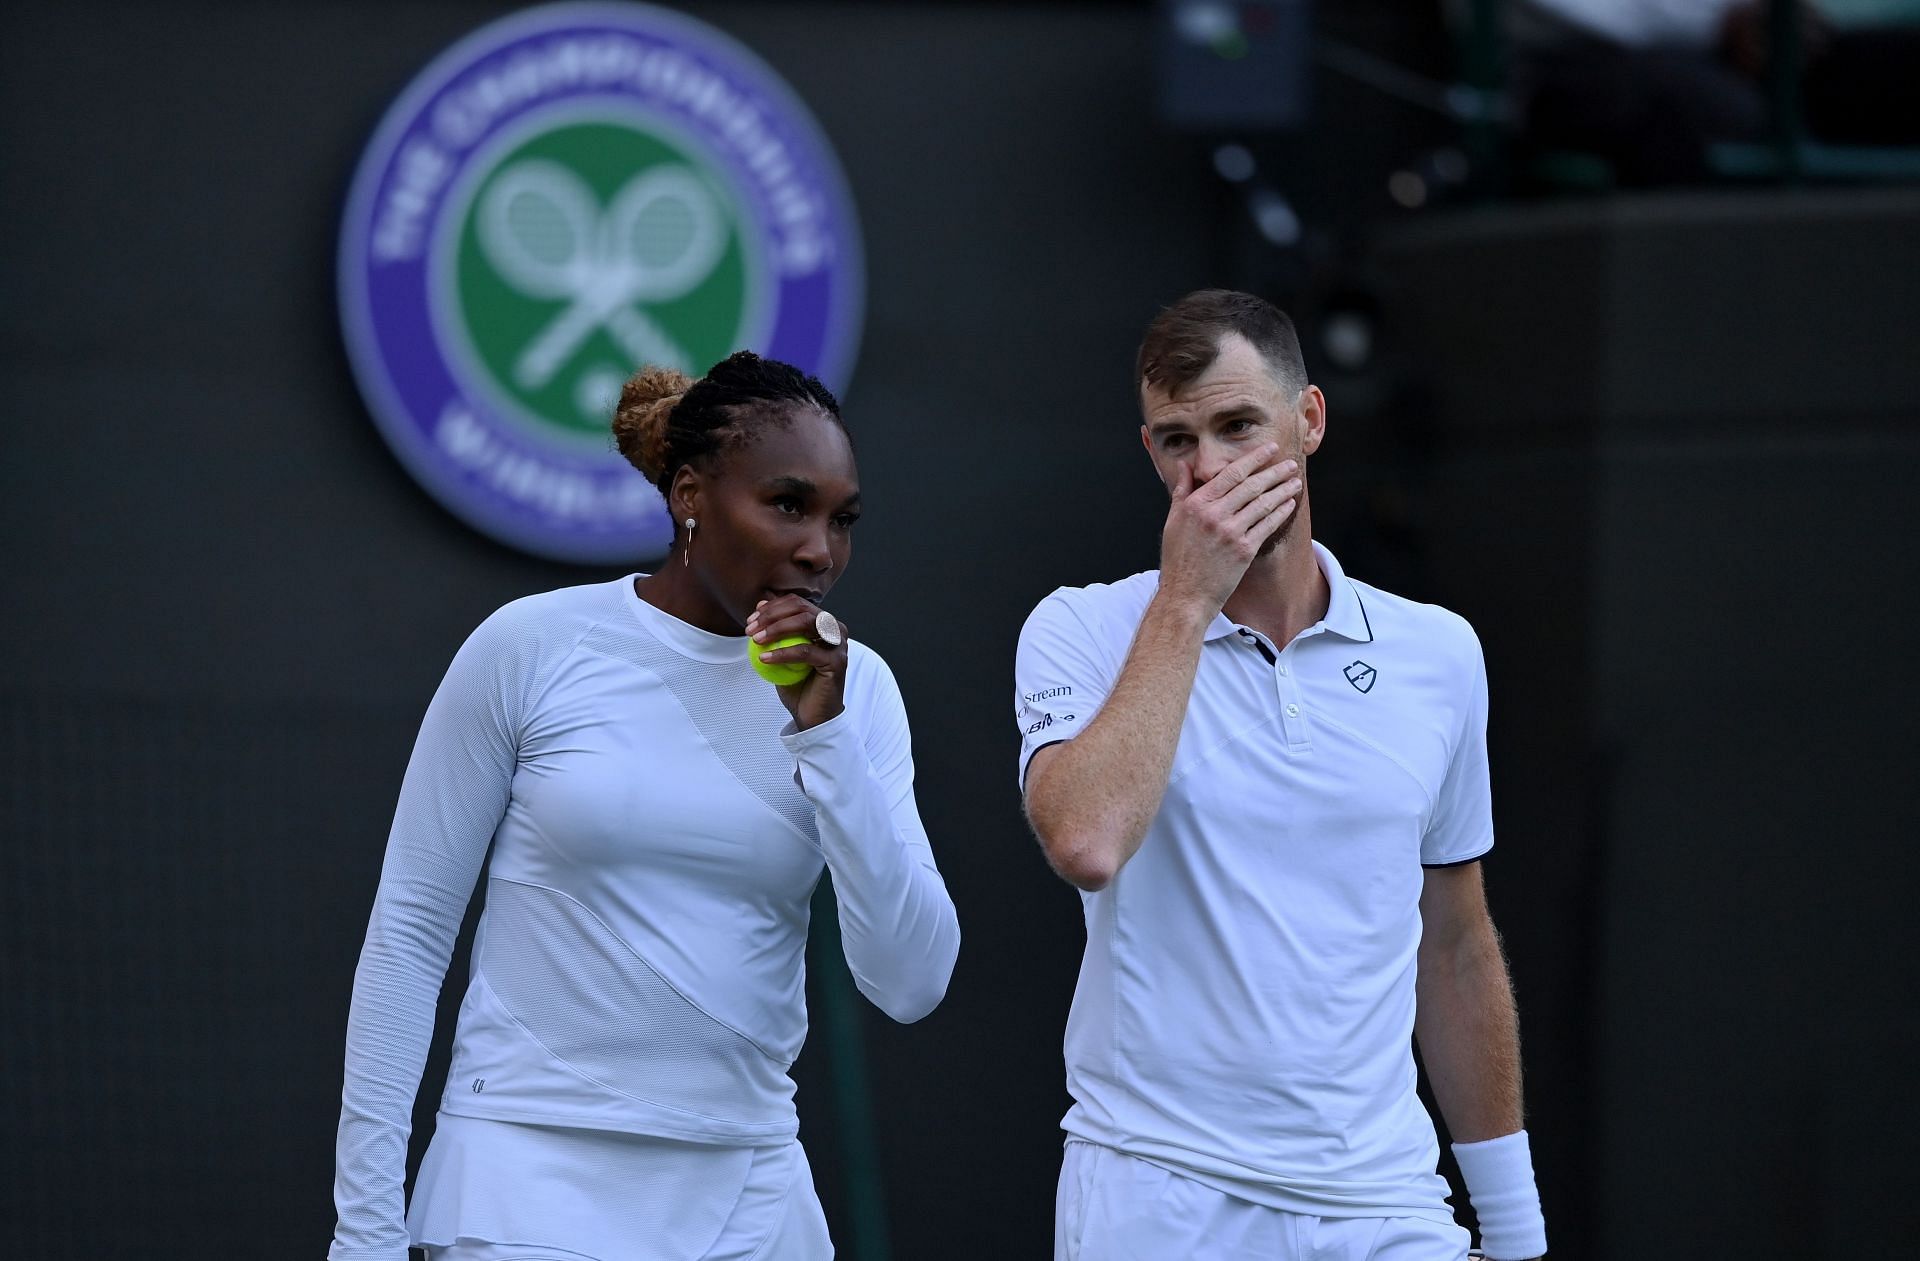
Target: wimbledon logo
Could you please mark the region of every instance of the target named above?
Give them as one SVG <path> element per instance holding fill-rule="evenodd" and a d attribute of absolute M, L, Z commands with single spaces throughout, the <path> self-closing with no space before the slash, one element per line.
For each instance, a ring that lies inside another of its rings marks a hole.
<path fill-rule="evenodd" d="M 407 469 L 446 507 L 480 531 L 533 554 L 586 563 L 628 562 L 662 554 L 672 531 L 658 494 L 613 450 L 607 425 L 622 382 L 642 362 L 669 365 L 695 375 L 742 346 L 796 364 L 842 389 L 858 338 L 864 286 L 855 214 L 831 150 L 803 106 L 769 68 L 731 39 L 684 16 L 643 4 L 558 4 L 524 12 L 481 29 L 435 60 L 389 109 L 355 175 L 342 234 L 339 279 L 343 323 L 354 372 L 377 424 Z"/>

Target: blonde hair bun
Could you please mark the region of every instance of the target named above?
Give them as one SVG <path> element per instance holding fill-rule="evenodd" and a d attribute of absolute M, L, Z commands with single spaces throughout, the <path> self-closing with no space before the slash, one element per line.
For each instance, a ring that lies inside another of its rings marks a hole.
<path fill-rule="evenodd" d="M 646 366 L 629 378 L 623 386 L 612 424 L 618 450 L 651 482 L 657 481 L 665 469 L 668 453 L 668 430 L 671 412 L 694 383 L 686 374 L 670 368 Z"/>

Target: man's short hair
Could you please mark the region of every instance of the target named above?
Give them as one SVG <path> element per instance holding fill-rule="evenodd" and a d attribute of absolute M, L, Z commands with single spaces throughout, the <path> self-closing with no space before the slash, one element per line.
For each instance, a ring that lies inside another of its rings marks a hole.
<path fill-rule="evenodd" d="M 1135 386 L 1151 385 L 1173 395 L 1204 373 L 1217 358 L 1223 337 L 1233 332 L 1245 338 L 1261 355 L 1278 383 L 1292 395 L 1306 388 L 1308 381 L 1294 325 L 1286 314 L 1259 296 L 1231 290 L 1207 289 L 1190 293 L 1163 310 L 1149 325 L 1137 355 Z"/>

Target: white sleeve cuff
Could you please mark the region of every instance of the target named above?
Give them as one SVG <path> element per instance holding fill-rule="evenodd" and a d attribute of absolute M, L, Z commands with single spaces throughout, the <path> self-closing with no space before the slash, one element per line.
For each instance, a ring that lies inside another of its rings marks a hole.
<path fill-rule="evenodd" d="M 1535 1181 L 1527 1132 L 1523 1130 L 1482 1142 L 1453 1144 L 1452 1148 L 1479 1221 L 1482 1251 L 1493 1261 L 1524 1261 L 1546 1254 L 1544 1221 Z"/>

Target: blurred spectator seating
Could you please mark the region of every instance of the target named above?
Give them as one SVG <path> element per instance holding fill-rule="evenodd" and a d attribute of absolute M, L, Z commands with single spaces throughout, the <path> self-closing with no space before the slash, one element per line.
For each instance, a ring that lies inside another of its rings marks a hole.
<path fill-rule="evenodd" d="M 1522 181 L 1557 186 L 1656 186 L 1745 179 L 1875 180 L 1920 178 L 1920 0 L 1459 0 L 1448 8 L 1463 39 L 1466 75 L 1474 87 L 1512 93 Z"/>

